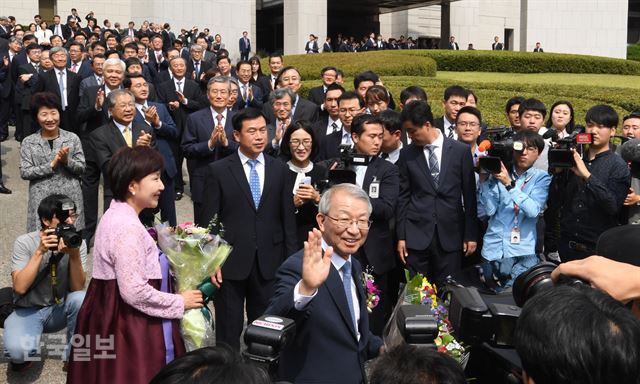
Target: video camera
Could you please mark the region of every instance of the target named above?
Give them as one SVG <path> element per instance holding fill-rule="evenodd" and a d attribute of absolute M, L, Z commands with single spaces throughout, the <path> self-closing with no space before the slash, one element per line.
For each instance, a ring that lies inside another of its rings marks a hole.
<path fill-rule="evenodd" d="M 335 168 L 328 171 L 328 179 L 320 189 L 322 192 L 334 185 L 345 183 L 356 184 L 356 174 L 352 167 L 353 166 L 367 166 L 370 162 L 369 156 L 363 154 L 357 153 L 351 145 L 347 144 L 343 144 L 339 146 L 340 152 L 340 158 Z"/>
<path fill-rule="evenodd" d="M 61 237 L 68 248 L 79 248 L 82 243 L 82 237 L 73 225 L 65 223 L 71 213 L 68 212 L 76 208 L 74 201 L 65 197 L 64 199 L 59 200 L 56 206 L 55 215 L 59 220 L 59 224 L 55 227 L 54 234 L 60 239 Z"/>
<path fill-rule="evenodd" d="M 496 174 L 500 172 L 501 168 L 501 161 L 507 169 L 511 169 L 513 158 L 513 150 L 522 151 L 524 148 L 522 142 L 513 142 L 514 131 L 507 127 L 501 126 L 486 129 L 488 138 L 479 145 L 486 153 L 478 154 L 478 166 L 481 170 L 491 174 Z"/>
<path fill-rule="evenodd" d="M 573 131 L 569 136 L 559 139 L 558 132 L 554 129 L 550 129 L 543 135 L 543 139 L 551 139 L 553 146 L 549 149 L 548 156 L 548 160 L 549 168 L 572 168 L 575 164 L 572 149 L 580 148 L 581 150 L 583 145 L 592 143 L 592 135 L 589 133 L 585 133 L 585 128 L 581 125 L 576 125 Z"/>
<path fill-rule="evenodd" d="M 273 315 L 263 315 L 247 326 L 244 336 L 244 341 L 246 345 L 246 350 L 242 353 L 245 358 L 256 363 L 267 371 L 272 378 L 276 378 L 279 360 L 281 352 L 295 336 L 295 322 L 290 319 Z"/>

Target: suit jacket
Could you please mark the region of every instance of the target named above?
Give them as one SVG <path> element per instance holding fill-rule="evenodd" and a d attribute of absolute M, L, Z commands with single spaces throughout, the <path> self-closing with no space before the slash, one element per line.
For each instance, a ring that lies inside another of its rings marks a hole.
<path fill-rule="evenodd" d="M 257 80 L 253 80 L 253 76 L 250 80 L 251 83 L 257 85 L 261 90 L 262 96 L 262 100 L 263 104 L 268 102 L 268 99 L 270 94 L 272 90 L 270 81 L 270 77 L 263 75 L 262 76 L 258 76 Z"/>
<path fill-rule="evenodd" d="M 251 43 L 249 38 L 247 38 L 247 42 L 245 43 L 244 37 L 241 37 L 239 40 L 239 49 L 241 53 L 250 52 L 251 50 Z"/>
<path fill-rule="evenodd" d="M 77 74 L 68 70 L 66 71 L 67 93 L 67 106 L 61 117 L 61 122 L 60 127 L 64 129 L 78 134 L 79 130 L 76 123 L 76 119 L 79 102 L 79 89 L 80 79 Z M 55 94 L 59 97 L 61 96 L 57 78 L 58 76 L 58 69 L 54 68 L 51 71 L 39 74 L 38 92 L 45 91 L 51 92 Z"/>
<path fill-rule="evenodd" d="M 320 106 L 325 102 L 325 93 L 324 88 L 321 84 L 321 86 L 314 87 L 309 90 L 308 100 Z"/>
<path fill-rule="evenodd" d="M 71 36 L 71 29 L 65 24 L 60 23 L 60 28 L 62 36 L 61 36 L 64 40 L 68 40 Z M 53 35 L 57 32 L 55 31 L 56 27 L 54 23 L 47 28 L 52 31 Z"/>
<path fill-rule="evenodd" d="M 80 82 L 79 91 L 80 99 L 82 99 L 86 93 L 86 90 L 90 87 L 99 85 L 96 79 L 95 75 L 91 74 L 93 75 L 84 79 Z"/>
<path fill-rule="evenodd" d="M 448 45 L 450 50 L 459 50 L 459 46 L 457 42 L 453 42 L 455 43 L 449 43 L 449 45 Z"/>
<path fill-rule="evenodd" d="M 303 98 L 298 95 L 298 100 L 296 108 L 294 114 L 292 118 L 292 123 L 301 120 L 305 120 L 311 123 L 315 122 L 318 118 L 319 109 L 317 105 Z M 273 107 L 271 103 L 265 103 L 262 108 L 263 112 L 267 118 L 267 124 L 273 123 L 276 119 L 273 111 Z"/>
<path fill-rule="evenodd" d="M 369 194 L 373 210 L 370 218 L 373 222 L 366 241 L 360 251 L 364 251 L 367 261 L 373 266 L 375 274 L 383 274 L 395 268 L 396 262 L 396 254 L 394 244 L 394 238 L 390 228 L 390 223 L 395 217 L 396 206 L 399 194 L 399 172 L 397 166 L 375 155 L 366 170 L 362 186 L 363 190 Z M 370 187 L 374 179 L 379 183 L 378 198 L 371 198 Z"/>
<path fill-rule="evenodd" d="M 22 64 L 18 70 L 18 75 L 27 74 L 32 74 L 33 76 L 27 81 L 23 83 L 19 80 L 16 84 L 16 98 L 20 98 L 21 110 L 30 110 L 30 100 L 36 89 L 39 78 L 38 72 L 32 64 Z"/>
<path fill-rule="evenodd" d="M 180 104 L 179 108 L 173 111 L 168 108 L 168 103 L 174 101 L 178 101 L 178 98 L 175 92 L 177 91 L 174 80 L 170 79 L 157 85 L 157 92 L 158 100 L 166 105 L 178 129 L 179 138 L 181 138 L 183 134 L 187 118 L 190 114 L 208 105 L 199 88 L 198 85 L 195 81 L 184 78 L 183 81 L 185 81 L 182 87 L 183 93 L 189 102 L 186 105 Z"/>
<path fill-rule="evenodd" d="M 229 280 L 243 280 L 248 277 L 255 261 L 261 277 L 267 280 L 274 279 L 276 271 L 283 261 L 296 250 L 296 234 L 294 208 L 291 190 L 286 190 L 289 169 L 285 163 L 265 155 L 265 180 L 260 202 L 256 210 L 245 171 L 237 152 L 207 166 L 205 181 L 206 197 L 203 201 L 202 214 L 203 222 L 198 225 L 206 225 L 216 214 L 225 227 L 225 239 L 233 246 L 233 250 L 222 268 L 222 274 Z"/>
<path fill-rule="evenodd" d="M 319 48 L 316 40 L 312 41 L 308 41 L 305 46 L 305 49 L 306 53 L 317 53 L 319 52 Z"/>
<path fill-rule="evenodd" d="M 195 67 L 194 63 L 192 59 L 188 59 L 187 62 L 186 77 L 197 82 L 199 85 L 202 92 L 206 94 L 207 81 L 202 81 L 198 78 L 194 78 L 195 72 Z M 210 62 L 204 60 L 204 59 L 200 61 L 199 77 L 200 76 L 205 73 L 214 66 Z"/>
<path fill-rule="evenodd" d="M 366 42 L 364 47 L 366 51 L 376 50 L 378 49 L 377 45 L 377 41 L 370 38 L 369 37 Z"/>
<path fill-rule="evenodd" d="M 199 203 L 204 199 L 205 191 L 204 187 L 205 183 L 204 177 L 206 176 L 207 166 L 214 161 L 219 160 L 231 154 L 238 149 L 238 145 L 233 137 L 233 129 L 232 120 L 234 113 L 228 110 L 225 122 L 225 132 L 230 145 L 226 148 L 219 144 L 211 150 L 208 148 L 208 141 L 216 124 L 210 108 L 204 108 L 188 116 L 182 138 L 182 147 L 187 163 L 189 174 L 193 201 Z M 208 224 L 208 221 L 202 224 Z"/>
<path fill-rule="evenodd" d="M 406 240 L 407 249 L 425 250 L 430 245 L 436 224 L 441 245 L 446 252 L 454 252 L 462 249 L 463 241 L 477 241 L 477 213 L 475 180 L 472 157 L 468 145 L 444 137 L 439 176 L 439 186 L 435 187 L 422 146 L 412 145 L 403 148 L 397 163 L 400 173 L 400 192 L 396 220 L 397 235 L 399 240 Z"/>
<path fill-rule="evenodd" d="M 544 52 L 543 48 L 534 48 L 534 52 Z"/>
<path fill-rule="evenodd" d="M 101 110 L 96 110 L 95 105 L 96 105 L 97 93 L 99 89 L 105 90 L 106 84 L 101 87 L 98 85 L 86 88 L 83 98 L 80 100 L 80 104 L 77 111 L 77 122 L 80 124 L 86 124 L 79 135 L 82 139 L 87 134 L 108 123 L 110 118 L 108 114 L 109 104 L 108 97 L 105 97 Z"/>
<path fill-rule="evenodd" d="M 81 81 L 85 79 L 90 76 L 94 76 L 94 72 L 91 65 L 91 61 L 87 59 L 82 60 L 82 61 L 80 66 L 75 73 L 77 74 Z M 72 65 L 72 64 L 69 60 L 69 63 L 67 64 L 67 68 L 69 71 Z"/>
<path fill-rule="evenodd" d="M 0 98 L 9 99 L 13 88 L 13 85 L 11 77 L 11 68 L 13 64 L 10 62 L 6 67 L 0 59 L 0 69 L 5 73 L 0 81 Z M 7 51 L 2 51 L 4 52 L 0 52 L 0 58 L 2 58 L 9 55 Z M 7 103 L 12 101 L 6 100 Z"/>
<path fill-rule="evenodd" d="M 494 42 L 493 44 L 492 42 L 492 50 L 503 50 L 503 44 L 499 42 L 498 43 Z"/>
<path fill-rule="evenodd" d="M 326 130 L 324 136 L 321 136 L 320 141 L 320 147 L 316 161 L 327 160 L 340 157 L 340 144 L 341 146 L 343 132 L 341 130 L 326 136 Z"/>
<path fill-rule="evenodd" d="M 251 88 L 251 90 L 253 97 L 245 102 L 242 98 L 242 85 L 240 82 L 240 87 L 238 90 L 238 97 L 234 106 L 234 110 L 245 109 L 243 108 L 251 107 L 261 109 L 263 105 L 263 94 L 261 89 L 258 85 L 250 83 L 248 84 Z"/>
<path fill-rule="evenodd" d="M 302 312 L 295 309 L 293 295 L 295 285 L 301 280 L 302 260 L 303 252 L 299 251 L 287 259 L 279 269 L 276 278 L 275 292 L 265 313 L 290 318 L 296 321 L 296 336 L 281 353 L 279 368 L 279 380 L 298 383 L 352 384 L 365 382 L 364 362 L 378 355 L 382 340 L 370 332 L 365 292 L 361 282 L 362 268 L 358 260 L 352 257 L 352 274 L 356 288 L 360 313 L 358 328 L 361 337 L 358 341 L 351 317 L 341 277 L 335 267 L 331 265 L 328 279 L 319 287 L 315 296 Z"/>
<path fill-rule="evenodd" d="M 321 111 L 318 118 L 313 124 L 312 127 L 315 137 L 321 147 L 323 144 L 323 140 L 326 135 L 328 123 L 329 116 L 326 111 Z"/>
<path fill-rule="evenodd" d="M 331 46 L 328 42 L 325 42 L 323 46 L 323 53 L 328 53 L 333 52 L 333 50 Z"/>
<path fill-rule="evenodd" d="M 167 109 L 163 104 L 151 101 L 147 101 L 148 107 L 155 106 L 156 108 L 162 124 L 160 128 L 156 129 L 146 122 L 143 115 L 136 109 L 136 113 L 134 119 L 133 124 L 142 126 L 146 126 L 145 132 L 155 131 L 156 144 L 157 150 L 162 154 L 164 161 L 164 172 L 168 178 L 173 178 L 177 173 L 177 169 L 175 160 L 169 142 L 177 139 L 178 135 L 178 130 Z"/>

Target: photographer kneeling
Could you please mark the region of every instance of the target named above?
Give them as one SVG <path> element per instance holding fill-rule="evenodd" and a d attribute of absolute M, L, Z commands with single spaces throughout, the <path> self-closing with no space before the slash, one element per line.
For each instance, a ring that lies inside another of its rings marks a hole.
<path fill-rule="evenodd" d="M 501 171 L 488 177 L 482 175 L 479 202 L 485 208 L 490 220 L 483 240 L 482 256 L 487 262 L 482 267 L 485 280 L 495 278 L 502 287 L 507 288 L 511 286 L 516 277 L 539 262 L 535 250 L 537 236 L 536 227 L 538 216 L 545 206 L 551 179 L 547 173 L 533 166 L 545 146 L 541 136 L 529 130 L 521 130 L 513 138 L 514 144 L 512 169 L 508 169 L 501 163 Z"/>
<path fill-rule="evenodd" d="M 76 316 L 84 298 L 85 270 L 87 252 L 85 244 L 73 226 L 76 216 L 76 207 L 74 202 L 65 195 L 54 194 L 47 197 L 41 201 L 37 213 L 43 229 L 22 235 L 15 240 L 11 263 L 15 310 L 6 320 L 4 326 L 4 337 L 5 349 L 11 360 L 12 369 L 18 371 L 28 368 L 40 348 L 40 337 L 43 332 L 57 332 L 67 327 L 67 341 L 71 340 L 75 327 Z M 68 345 L 62 359 L 67 360 L 69 349 Z"/>

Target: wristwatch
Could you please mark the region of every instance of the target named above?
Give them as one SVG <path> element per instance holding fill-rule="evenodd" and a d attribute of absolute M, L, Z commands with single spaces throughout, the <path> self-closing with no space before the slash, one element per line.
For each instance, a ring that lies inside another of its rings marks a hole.
<path fill-rule="evenodd" d="M 506 185 L 505 187 L 507 191 L 509 191 L 514 188 L 516 183 L 515 184 L 515 180 L 511 180 L 511 181 L 510 185 Z"/>

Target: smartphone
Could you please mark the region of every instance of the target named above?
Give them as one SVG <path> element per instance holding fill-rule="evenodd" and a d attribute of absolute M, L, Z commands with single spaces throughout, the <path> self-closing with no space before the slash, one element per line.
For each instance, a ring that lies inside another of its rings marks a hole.
<path fill-rule="evenodd" d="M 311 185 L 311 177 L 309 176 L 304 176 L 306 177 L 302 178 L 301 184 L 307 185 Z"/>

